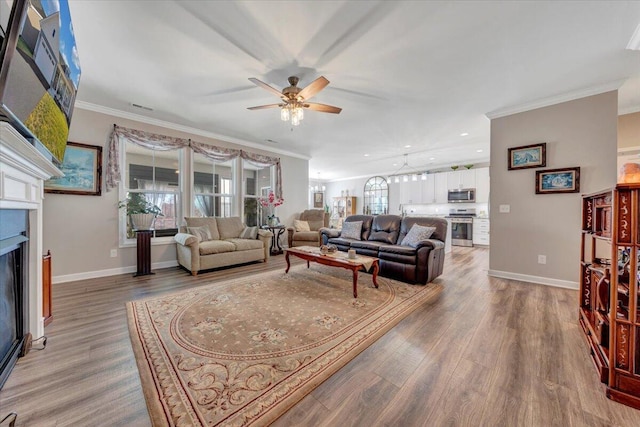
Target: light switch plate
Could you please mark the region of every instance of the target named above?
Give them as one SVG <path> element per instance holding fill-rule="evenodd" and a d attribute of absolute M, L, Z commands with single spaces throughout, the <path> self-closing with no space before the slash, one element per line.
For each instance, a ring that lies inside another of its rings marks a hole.
<path fill-rule="evenodd" d="M 502 213 L 510 213 L 510 205 L 500 205 L 499 208 L 499 212 Z"/>

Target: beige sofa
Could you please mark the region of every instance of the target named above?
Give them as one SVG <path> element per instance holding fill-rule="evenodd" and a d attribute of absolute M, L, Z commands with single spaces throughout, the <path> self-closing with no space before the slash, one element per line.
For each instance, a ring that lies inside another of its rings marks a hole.
<path fill-rule="evenodd" d="M 181 226 L 174 238 L 176 242 L 178 263 L 188 270 L 195 276 L 199 271 L 256 261 L 269 261 L 269 247 L 272 235 L 271 231 L 254 228 L 253 230 L 245 226 L 239 217 L 185 217 L 186 226 Z M 257 235 L 253 239 L 250 235 L 252 231 Z"/>

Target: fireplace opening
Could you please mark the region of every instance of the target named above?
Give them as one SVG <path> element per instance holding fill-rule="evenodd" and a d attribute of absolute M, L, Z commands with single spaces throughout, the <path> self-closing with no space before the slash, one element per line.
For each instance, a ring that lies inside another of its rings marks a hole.
<path fill-rule="evenodd" d="M 29 344 L 28 320 L 28 210 L 0 210 L 0 390 L 4 384 L 16 362 L 18 357 L 26 353 Z"/>

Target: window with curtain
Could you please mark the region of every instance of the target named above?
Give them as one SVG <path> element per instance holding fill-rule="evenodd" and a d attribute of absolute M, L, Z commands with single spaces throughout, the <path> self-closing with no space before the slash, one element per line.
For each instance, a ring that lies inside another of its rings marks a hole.
<path fill-rule="evenodd" d="M 243 176 L 244 210 L 244 221 L 247 226 L 259 226 L 267 224 L 267 216 L 276 212 L 272 212 L 267 208 L 262 208 L 257 200 L 261 197 L 267 197 L 269 192 L 273 190 L 274 186 L 274 166 L 269 166 L 261 168 L 253 165 L 244 159 L 242 160 Z"/>
<path fill-rule="evenodd" d="M 126 195 L 135 194 L 160 208 L 163 215 L 156 217 L 154 225 L 154 237 L 174 236 L 178 231 L 178 226 L 181 215 L 180 192 L 181 150 L 161 151 L 145 148 L 130 142 L 125 142 L 124 158 L 125 172 L 124 183 Z M 128 222 L 126 228 L 126 238 L 132 238 L 136 236 Z"/>
<path fill-rule="evenodd" d="M 198 216 L 202 217 L 209 216 L 227 217 L 232 216 L 234 199 L 233 182 L 234 170 L 233 166 L 234 160 L 221 163 L 214 162 L 203 155 L 198 153 L 194 153 L 193 158 L 193 216 Z"/>

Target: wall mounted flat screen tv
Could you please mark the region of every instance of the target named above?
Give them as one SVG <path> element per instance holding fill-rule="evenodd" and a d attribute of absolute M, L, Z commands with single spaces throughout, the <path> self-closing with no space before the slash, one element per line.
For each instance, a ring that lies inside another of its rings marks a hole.
<path fill-rule="evenodd" d="M 60 164 L 63 159 L 81 72 L 69 8 L 68 0 L 0 0 L 0 36 L 2 40 L 0 55 L 0 107 L 1 119 L 9 122 L 35 146 L 55 163 Z"/>

